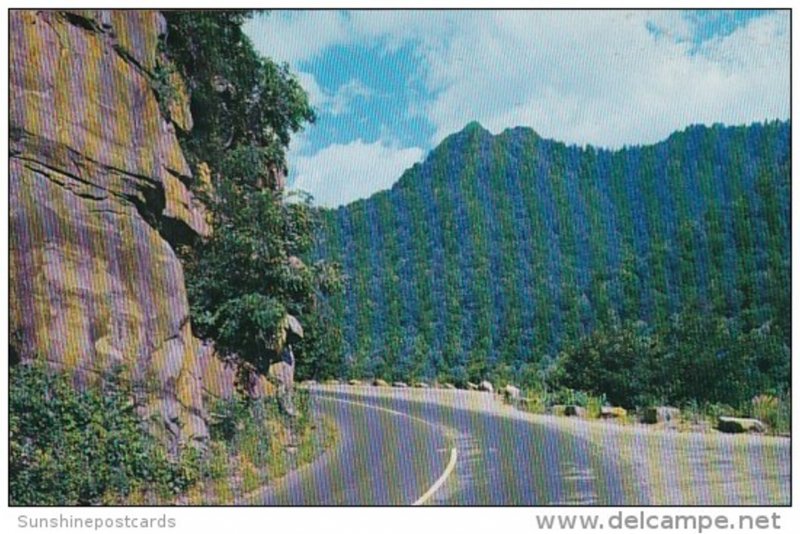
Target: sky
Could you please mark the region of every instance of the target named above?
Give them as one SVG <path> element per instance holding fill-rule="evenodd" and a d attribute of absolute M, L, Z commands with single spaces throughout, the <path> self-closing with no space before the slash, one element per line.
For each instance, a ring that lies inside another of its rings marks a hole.
<path fill-rule="evenodd" d="M 758 121 L 790 118 L 790 40 L 788 11 L 488 11 L 299 11 L 259 13 L 244 27 L 259 53 L 276 61 L 288 63 L 308 93 L 318 119 L 293 138 L 288 155 L 290 188 L 310 192 L 318 205 L 335 207 L 386 189 L 447 136 L 476 120 L 495 135 L 511 127 L 528 126 L 544 137 L 575 144 L 609 148 L 654 143 L 691 124 L 747 124 Z"/>

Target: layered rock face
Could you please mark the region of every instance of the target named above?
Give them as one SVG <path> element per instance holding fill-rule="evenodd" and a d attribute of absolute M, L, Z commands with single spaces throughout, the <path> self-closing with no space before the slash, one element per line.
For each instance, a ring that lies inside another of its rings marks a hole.
<path fill-rule="evenodd" d="M 70 13 L 10 11 L 10 277 L 10 330 L 16 359 L 44 358 L 53 366 L 75 370 L 77 378 L 87 380 L 118 364 L 124 364 L 139 383 L 149 384 L 147 415 L 155 417 L 173 443 L 205 438 L 207 431 L 202 401 L 202 376 L 205 370 L 219 371 L 219 363 L 203 362 L 192 337 L 182 267 L 169 241 L 179 236 L 209 233 L 204 214 L 186 186 L 193 176 L 176 139 L 175 128 L 191 129 L 191 118 L 185 101 L 172 101 L 169 121 L 162 113 L 150 80 L 158 61 L 158 41 L 166 26 L 161 14 L 151 11 L 83 11 Z"/>

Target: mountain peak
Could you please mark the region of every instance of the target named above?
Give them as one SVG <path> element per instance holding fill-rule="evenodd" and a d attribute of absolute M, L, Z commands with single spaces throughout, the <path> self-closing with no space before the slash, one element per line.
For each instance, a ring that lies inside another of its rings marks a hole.
<path fill-rule="evenodd" d="M 459 134 L 475 134 L 491 136 L 491 132 L 488 130 L 476 120 L 473 120 L 464 127 Z"/>

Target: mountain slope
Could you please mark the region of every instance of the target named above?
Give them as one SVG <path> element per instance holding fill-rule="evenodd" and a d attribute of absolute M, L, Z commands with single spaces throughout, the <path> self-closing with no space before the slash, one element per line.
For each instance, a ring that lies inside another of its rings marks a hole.
<path fill-rule="evenodd" d="M 655 328 L 683 309 L 730 319 L 734 328 L 747 331 L 772 320 L 789 345 L 790 279 L 789 175 L 790 125 L 783 121 L 745 127 L 693 126 L 654 145 L 613 151 L 578 147 L 543 139 L 528 128 L 514 128 L 494 137 L 475 122 L 443 141 L 423 162 L 406 171 L 392 189 L 335 210 L 325 210 L 318 254 L 342 262 L 348 279 L 345 294 L 331 301 L 334 316 L 343 330 L 346 372 L 356 375 L 380 375 L 396 379 L 435 378 L 461 381 L 508 371 L 517 374 L 530 367 L 541 368 L 565 346 L 609 321 L 641 321 Z"/>

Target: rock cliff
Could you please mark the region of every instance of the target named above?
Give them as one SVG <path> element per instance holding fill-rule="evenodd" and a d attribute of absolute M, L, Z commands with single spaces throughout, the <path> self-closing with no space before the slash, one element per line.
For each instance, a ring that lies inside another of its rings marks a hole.
<path fill-rule="evenodd" d="M 10 326 L 13 359 L 45 358 L 53 366 L 74 370 L 78 380 L 88 380 L 116 364 L 124 364 L 139 383 L 149 384 L 145 415 L 157 421 L 173 444 L 204 438 L 208 434 L 202 397 L 204 371 L 219 375 L 220 363 L 207 361 L 191 332 L 183 269 L 173 249 L 179 236 L 208 234 L 205 216 L 187 186 L 193 179 L 174 130 L 192 128 L 186 98 L 173 98 L 169 104 L 169 121 L 162 112 L 152 84 L 159 60 L 159 40 L 167 27 L 160 13 L 152 11 L 10 11 Z"/>

